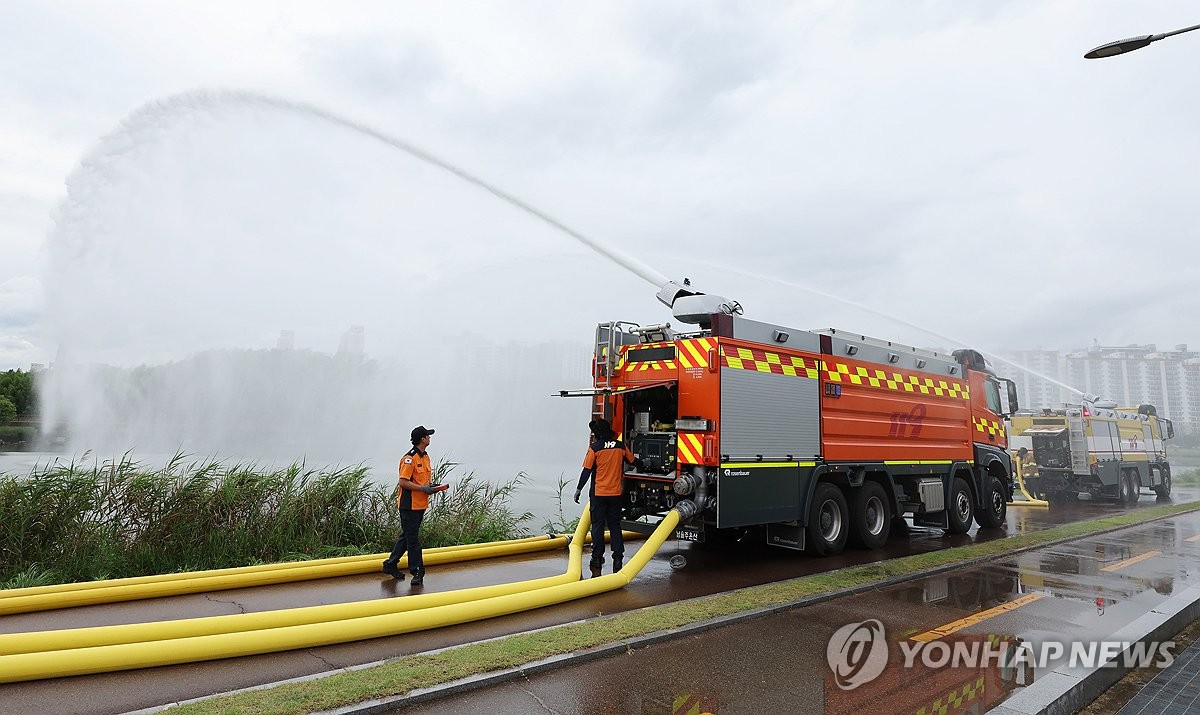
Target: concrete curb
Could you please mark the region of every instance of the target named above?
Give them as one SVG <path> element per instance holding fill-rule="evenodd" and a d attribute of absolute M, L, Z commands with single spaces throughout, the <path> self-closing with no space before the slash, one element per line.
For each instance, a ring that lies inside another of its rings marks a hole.
<path fill-rule="evenodd" d="M 666 631 L 660 631 L 529 662 L 522 666 L 486 673 L 411 691 L 404 694 L 366 701 L 331 710 L 319 711 L 322 715 L 375 715 L 473 690 L 492 686 L 570 665 L 582 663 L 670 640 L 774 614 L 960 569 L 969 568 L 995 560 L 1128 529 L 1136 528 L 1164 519 L 1174 518 L 1196 512 L 1199 508 L 1168 515 L 1134 524 L 1114 527 L 1083 536 L 1068 537 L 1025 547 L 998 556 L 990 555 L 893 576 L 866 584 L 836 591 L 808 596 L 777 604 L 697 622 Z M 176 706 L 240 693 L 268 689 L 291 683 L 311 681 L 343 673 L 388 664 L 391 659 L 327 672 L 142 710 L 126 715 L 148 715 Z M 492 640 L 501 640 L 517 633 L 463 644 L 412 655 L 424 655 L 453 650 Z M 760 585 L 675 602 L 681 604 L 698 602 L 762 586 Z M 584 622 L 594 622 L 621 616 L 621 613 L 585 620 L 553 625 L 538 630 L 549 630 Z M 1002 715 L 1026 714 L 1021 709 L 1007 712 L 997 711 Z M 624 612 L 629 613 L 664 607 L 656 605 Z M 1185 621 L 1171 636 L 1191 621 Z"/>
<path fill-rule="evenodd" d="M 1121 665 L 1083 670 L 1064 666 L 1039 677 L 1031 684 L 988 712 L 995 715 L 1068 715 L 1076 712 L 1089 704 L 1132 669 Z M 1200 617 L 1200 585 L 1190 587 L 1166 600 L 1157 607 L 1137 618 L 1104 639 L 1108 641 L 1135 643 L 1168 641 Z M 1121 663 L 1122 655 L 1118 655 L 1113 662 Z"/>

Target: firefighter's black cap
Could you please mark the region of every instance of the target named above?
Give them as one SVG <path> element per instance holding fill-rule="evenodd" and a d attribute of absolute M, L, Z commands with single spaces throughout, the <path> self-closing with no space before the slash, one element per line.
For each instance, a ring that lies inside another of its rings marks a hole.
<path fill-rule="evenodd" d="M 423 426 L 418 426 L 412 430 L 411 439 L 414 444 L 418 442 L 424 437 L 435 433 L 435 429 L 429 429 Z"/>
<path fill-rule="evenodd" d="M 1027 448 L 1023 446 L 1019 448 L 1018 453 L 1019 456 L 1024 456 L 1028 453 L 1028 449 Z"/>
<path fill-rule="evenodd" d="M 589 427 L 592 433 L 599 437 L 603 438 L 612 434 L 612 427 L 609 421 L 601 418 L 590 420 Z"/>

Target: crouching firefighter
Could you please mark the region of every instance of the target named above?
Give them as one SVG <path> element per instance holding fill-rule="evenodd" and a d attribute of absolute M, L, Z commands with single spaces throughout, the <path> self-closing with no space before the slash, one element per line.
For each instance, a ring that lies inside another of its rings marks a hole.
<path fill-rule="evenodd" d="M 611 541 L 614 573 L 622 568 L 624 551 L 621 524 L 622 494 L 624 465 L 631 462 L 640 471 L 642 463 L 614 434 L 610 423 L 603 419 L 595 419 L 588 423 L 593 440 L 585 456 L 581 473 L 574 496 L 575 503 L 579 503 L 583 488 L 590 478 L 592 482 L 590 498 L 592 554 L 589 566 L 592 577 L 600 576 L 603 568 L 605 547 L 604 532 L 607 527 Z"/>

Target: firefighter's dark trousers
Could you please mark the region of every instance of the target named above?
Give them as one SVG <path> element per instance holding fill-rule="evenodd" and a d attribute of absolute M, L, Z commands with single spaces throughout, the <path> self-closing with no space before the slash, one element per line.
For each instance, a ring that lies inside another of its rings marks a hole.
<path fill-rule="evenodd" d="M 418 568 L 422 573 L 424 570 L 422 548 L 420 537 L 420 527 L 424 516 L 425 510 L 400 509 L 400 514 L 402 533 L 395 543 L 388 561 L 398 564 L 399 559 L 407 552 L 409 569 L 414 575 L 418 573 Z"/>
<path fill-rule="evenodd" d="M 590 565 L 596 567 L 602 566 L 604 562 L 605 547 L 604 534 L 605 529 L 609 531 L 614 559 L 622 559 L 624 551 L 621 524 L 621 516 L 622 496 L 590 496 L 592 553 Z"/>

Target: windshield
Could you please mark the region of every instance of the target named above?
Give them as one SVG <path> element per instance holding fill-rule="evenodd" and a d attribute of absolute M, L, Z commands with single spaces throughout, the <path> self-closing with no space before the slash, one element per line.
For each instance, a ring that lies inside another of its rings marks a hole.
<path fill-rule="evenodd" d="M 990 379 L 985 381 L 985 389 L 986 399 L 989 410 L 998 415 L 1003 414 L 1003 410 L 1001 406 L 999 388 L 998 384 L 993 380 Z"/>

